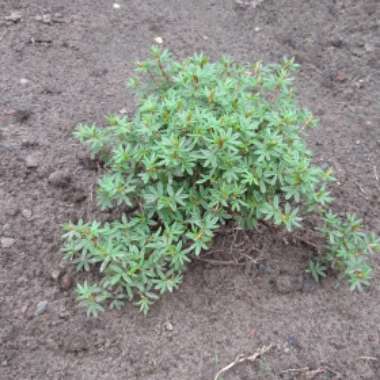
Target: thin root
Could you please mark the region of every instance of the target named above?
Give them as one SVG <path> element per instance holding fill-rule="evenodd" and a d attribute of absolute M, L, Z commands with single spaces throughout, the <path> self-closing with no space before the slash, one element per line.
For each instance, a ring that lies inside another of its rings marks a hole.
<path fill-rule="evenodd" d="M 214 378 L 214 380 L 218 380 L 220 376 L 238 364 L 248 361 L 252 363 L 254 362 L 263 355 L 268 352 L 274 347 L 273 344 L 269 344 L 271 345 L 261 347 L 257 352 L 249 356 L 246 356 L 238 355 L 235 360 L 217 372 Z"/>
<path fill-rule="evenodd" d="M 192 258 L 198 261 L 204 262 L 215 265 L 232 266 L 243 266 L 246 264 L 242 263 L 237 263 L 236 261 L 230 260 L 229 261 L 212 259 L 201 258 L 196 256 L 193 256 Z"/>
<path fill-rule="evenodd" d="M 379 359 L 375 357 L 367 356 L 361 356 L 357 359 L 361 360 L 372 361 L 378 361 Z"/>

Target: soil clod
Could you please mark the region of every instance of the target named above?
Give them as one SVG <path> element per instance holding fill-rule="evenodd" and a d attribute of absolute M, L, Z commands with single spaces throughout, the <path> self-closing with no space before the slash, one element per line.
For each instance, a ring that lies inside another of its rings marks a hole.
<path fill-rule="evenodd" d="M 71 181 L 71 177 L 70 173 L 66 170 L 59 170 L 55 171 L 49 175 L 48 180 L 49 184 L 57 188 L 63 187 L 67 187 Z"/>

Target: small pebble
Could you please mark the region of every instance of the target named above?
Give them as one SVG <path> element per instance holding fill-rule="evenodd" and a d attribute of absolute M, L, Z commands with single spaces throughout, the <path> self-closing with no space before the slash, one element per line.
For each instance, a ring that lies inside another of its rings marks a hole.
<path fill-rule="evenodd" d="M 12 247 L 16 241 L 15 239 L 11 238 L 4 237 L 0 239 L 1 246 L 6 249 Z"/>
<path fill-rule="evenodd" d="M 65 274 L 62 278 L 61 282 L 61 286 L 63 290 L 68 290 L 72 287 L 73 283 L 73 278 L 69 274 Z"/>
<path fill-rule="evenodd" d="M 35 20 L 41 22 L 45 24 L 51 24 L 52 22 L 52 18 L 50 14 L 45 14 L 41 16 L 39 15 L 38 14 L 35 18 Z"/>
<path fill-rule="evenodd" d="M 158 36 L 154 38 L 154 41 L 158 44 L 162 44 L 163 42 L 163 41 L 162 37 Z"/>
<path fill-rule="evenodd" d="M 27 314 L 26 313 L 29 307 L 29 305 L 28 304 L 24 305 L 21 309 L 21 313 L 23 314 Z"/>
<path fill-rule="evenodd" d="M 37 316 L 42 314 L 46 312 L 48 308 L 48 303 L 45 299 L 44 301 L 39 302 L 36 307 L 35 315 Z"/>
<path fill-rule="evenodd" d="M 114 9 L 120 9 L 121 8 L 120 4 L 116 3 L 114 3 L 113 6 Z"/>
<path fill-rule="evenodd" d="M 23 209 L 21 212 L 21 213 L 25 219 L 29 220 L 30 218 L 31 220 L 32 215 L 32 211 L 29 209 Z"/>
<path fill-rule="evenodd" d="M 51 279 L 54 281 L 58 281 L 58 280 L 61 276 L 62 275 L 62 271 L 61 271 L 57 269 L 53 270 L 50 274 Z"/>
<path fill-rule="evenodd" d="M 33 153 L 25 157 L 25 163 L 27 168 L 32 169 L 37 168 L 39 165 L 39 158 L 37 154 L 33 154 Z"/>
<path fill-rule="evenodd" d="M 21 78 L 19 82 L 20 82 L 21 85 L 27 85 L 30 81 L 26 78 Z"/>
<path fill-rule="evenodd" d="M 164 324 L 165 329 L 168 331 L 173 331 L 174 329 L 174 328 L 171 322 L 170 321 L 166 321 Z"/>
<path fill-rule="evenodd" d="M 261 28 L 259 27 L 255 27 L 254 30 L 256 32 L 260 32 L 261 30 Z"/>

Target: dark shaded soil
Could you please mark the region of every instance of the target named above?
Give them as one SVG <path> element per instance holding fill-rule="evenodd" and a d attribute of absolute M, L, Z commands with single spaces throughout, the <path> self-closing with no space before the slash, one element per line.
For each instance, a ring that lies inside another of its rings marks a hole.
<path fill-rule="evenodd" d="M 339 181 L 334 190 L 337 210 L 358 212 L 372 230 L 380 233 L 379 183 L 380 169 L 380 3 L 376 0 L 264 0 L 255 7 L 255 1 L 211 0 L 120 0 L 121 9 L 114 9 L 110 0 L 1 0 L 0 7 L 0 235 L 3 243 L 0 249 L 0 379 L 144 379 L 209 380 L 240 353 L 249 354 L 272 342 L 277 347 L 253 364 L 241 364 L 225 374 L 223 379 L 303 379 L 306 373 L 281 372 L 290 368 L 326 368 L 316 379 L 376 379 L 380 379 L 380 291 L 379 260 L 375 259 L 376 276 L 370 289 L 362 295 L 352 294 L 345 286 L 335 287 L 336 279 L 332 277 L 318 286 L 303 277 L 303 271 L 312 252 L 304 245 L 289 243 L 263 228 L 249 236 L 261 250 L 260 264 L 248 270 L 230 266 L 215 266 L 203 263 L 192 263 L 181 289 L 157 302 L 146 319 L 131 306 L 121 312 L 107 312 L 96 319 L 88 319 L 75 302 L 72 289 L 66 291 L 50 277 L 60 266 L 60 225 L 70 219 L 91 218 L 97 215 L 93 193 L 98 173 L 84 157 L 81 146 L 71 139 L 72 127 L 82 121 L 94 121 L 101 124 L 105 115 L 123 109 L 133 113 L 133 100 L 124 86 L 136 60 L 143 59 L 157 35 L 181 58 L 201 50 L 214 58 L 226 53 L 242 61 L 278 61 L 283 55 L 293 56 L 303 65 L 297 81 L 301 101 L 320 117 L 321 127 L 310 134 L 309 143 L 316 153 L 316 160 L 334 167 Z M 227 255 L 253 243 L 242 236 L 226 233 L 218 238 Z M 22 19 L 17 22 L 4 20 L 13 11 L 21 12 Z M 69 173 L 59 173 L 49 179 L 50 174 L 61 169 Z M 52 15 L 41 20 L 35 16 Z"/>

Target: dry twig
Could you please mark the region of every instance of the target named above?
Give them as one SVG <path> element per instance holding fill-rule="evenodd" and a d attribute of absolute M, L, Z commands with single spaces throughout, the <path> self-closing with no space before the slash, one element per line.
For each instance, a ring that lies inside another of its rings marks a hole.
<path fill-rule="evenodd" d="M 298 373 L 303 374 L 306 379 L 309 380 L 313 380 L 316 376 L 325 372 L 325 370 L 324 368 L 320 368 L 313 370 L 307 367 L 303 367 L 305 368 L 292 368 L 281 371 L 281 373 Z"/>
<path fill-rule="evenodd" d="M 238 364 L 248 361 L 252 363 L 262 356 L 263 355 L 271 350 L 274 347 L 271 343 L 270 345 L 261 347 L 258 351 L 253 354 L 249 356 L 246 356 L 238 355 L 235 360 L 217 372 L 214 378 L 214 380 L 218 380 L 220 376 Z"/>

